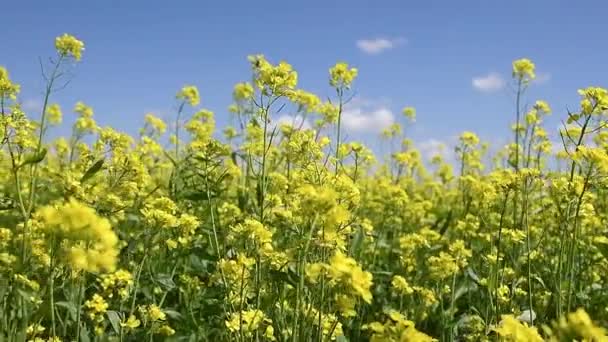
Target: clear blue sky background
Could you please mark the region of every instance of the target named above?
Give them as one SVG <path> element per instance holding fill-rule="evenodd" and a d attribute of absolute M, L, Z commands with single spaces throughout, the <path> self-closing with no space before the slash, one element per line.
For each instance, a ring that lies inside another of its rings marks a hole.
<path fill-rule="evenodd" d="M 355 86 L 358 96 L 371 104 L 366 110 L 388 109 L 397 116 L 404 105 L 417 107 L 418 120 L 410 135 L 418 142 L 445 141 L 465 130 L 472 130 L 491 142 L 510 137 L 509 124 L 513 119 L 514 95 L 508 87 L 512 60 L 523 57 L 532 58 L 543 81 L 531 85 L 526 100 L 546 99 L 555 111 L 546 128 L 554 132 L 567 107 L 575 109 L 578 103 L 577 89 L 588 85 L 608 86 L 608 48 L 606 44 L 608 1 L 520 1 L 273 1 L 3 1 L 0 64 L 8 68 L 12 79 L 23 86 L 21 100 L 35 107 L 43 87 L 37 58 L 54 55 L 53 38 L 65 32 L 74 34 L 87 44 L 83 60 L 75 69 L 75 76 L 68 89 L 54 96 L 67 117 L 75 101 L 82 100 L 94 107 L 98 121 L 134 133 L 142 122 L 144 113 L 153 111 L 166 118 L 175 106 L 174 94 L 182 85 L 190 83 L 199 86 L 203 106 L 216 112 L 219 124 L 226 123 L 233 84 L 251 78 L 246 55 L 262 53 L 274 62 L 285 59 L 298 69 L 301 87 L 324 96 L 332 94 L 327 83 L 327 69 L 337 61 L 344 60 L 360 69 Z M 376 54 L 368 54 L 357 47 L 357 40 L 378 38 L 402 40 L 393 47 Z M 495 72 L 508 82 L 506 87 L 492 91 L 481 91 L 472 85 L 472 79 Z M 377 137 L 363 132 L 350 132 L 351 136 L 373 141 Z"/>

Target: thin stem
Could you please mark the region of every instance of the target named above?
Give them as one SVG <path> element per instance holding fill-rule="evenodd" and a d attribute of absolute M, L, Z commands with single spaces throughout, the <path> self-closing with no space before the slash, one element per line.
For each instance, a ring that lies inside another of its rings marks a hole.
<path fill-rule="evenodd" d="M 184 101 L 183 100 L 178 109 L 178 110 L 175 123 L 175 135 L 176 139 L 175 144 L 175 156 L 177 162 L 179 155 L 179 138 L 180 122 L 180 118 L 184 107 L 186 102 Z"/>
<path fill-rule="evenodd" d="M 78 286 L 78 291 L 76 307 L 77 309 L 77 322 L 75 340 L 78 340 L 80 336 L 80 332 L 81 328 L 80 324 L 81 322 L 81 308 L 80 310 L 83 292 L 82 275 L 83 274 L 79 274 L 78 281 L 77 280 Z"/>
<path fill-rule="evenodd" d="M 335 163 L 335 171 L 336 175 L 338 174 L 339 170 L 340 161 L 339 160 L 340 155 L 341 133 L 341 120 L 343 108 L 343 90 L 344 89 L 340 88 L 336 91 L 338 92 L 339 102 L 338 112 L 337 127 L 337 136 L 335 156 L 336 159 Z"/>

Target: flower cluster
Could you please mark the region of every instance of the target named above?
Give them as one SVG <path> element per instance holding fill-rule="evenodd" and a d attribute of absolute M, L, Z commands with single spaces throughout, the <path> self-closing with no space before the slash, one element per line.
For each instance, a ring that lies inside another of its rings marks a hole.
<path fill-rule="evenodd" d="M 0 247 L 0 339 L 33 341 L 88 340 L 151 341 L 155 340 L 222 341 L 605 341 L 608 337 L 608 180 L 608 90 L 597 86 L 580 89 L 580 107 L 566 114 L 558 136 L 545 127 L 545 120 L 553 108 L 543 99 L 520 105 L 535 76 L 535 64 L 527 58 L 512 62 L 516 91 L 515 123 L 504 131 L 515 138 L 504 146 L 491 146 L 473 131 L 462 132 L 451 147 L 441 143 L 420 147 L 408 135 L 417 113 L 410 105 L 377 138 L 386 140 L 387 150 L 377 154 L 362 142 L 345 140 L 345 107 L 359 70 L 341 62 L 329 69 L 328 97 L 298 88 L 298 74 L 288 62 L 271 63 L 260 54 L 249 58 L 253 81 L 239 83 L 233 88 L 230 126 L 218 127 L 229 119 L 201 107 L 198 89 L 190 84 L 177 91 L 174 118 L 147 113 L 137 137 L 116 128 L 98 125 L 93 108 L 80 101 L 74 105 L 75 116 L 70 135 L 61 138 L 64 103 L 56 103 L 53 84 L 58 78 L 48 73 L 42 119 L 38 121 L 20 107 L 19 88 L 0 67 Z M 57 58 L 49 60 L 57 75 L 65 75 L 68 60 L 79 61 L 85 44 L 66 34 L 56 39 Z"/>

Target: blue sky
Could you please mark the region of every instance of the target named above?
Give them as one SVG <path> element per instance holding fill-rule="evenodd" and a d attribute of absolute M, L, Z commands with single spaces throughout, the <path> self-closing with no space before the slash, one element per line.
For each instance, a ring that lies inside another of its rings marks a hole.
<path fill-rule="evenodd" d="M 324 97 L 333 94 L 327 83 L 327 69 L 338 61 L 345 61 L 359 68 L 360 74 L 354 86 L 359 100 L 350 108 L 352 125 L 347 125 L 348 136 L 372 142 L 377 141 L 374 131 L 392 116 L 399 120 L 401 107 L 417 107 L 418 122 L 408 132 L 420 144 L 447 141 L 464 130 L 475 131 L 484 139 L 496 142 L 511 136 L 508 124 L 513 121 L 514 93 L 509 89 L 512 60 L 526 56 L 535 62 L 540 80 L 530 87 L 525 100 L 545 99 L 552 105 L 554 112 L 546 127 L 554 133 L 567 108 L 576 108 L 578 101 L 576 89 L 592 85 L 605 86 L 608 80 L 608 49 L 605 40 L 608 24 L 605 18 L 608 8 L 607 1 L 338 1 L 61 1 L 7 1 L 3 5 L 0 64 L 8 68 L 12 79 L 22 85 L 22 101 L 34 109 L 39 102 L 42 85 L 37 58 L 53 55 L 53 38 L 67 31 L 85 42 L 86 50 L 69 87 L 52 98 L 63 106 L 65 117 L 76 101 L 82 100 L 94 107 L 98 122 L 135 133 L 147 111 L 169 118 L 175 105 L 174 94 L 184 83 L 199 86 L 203 107 L 214 110 L 220 125 L 228 123 L 232 87 L 237 82 L 251 79 L 246 55 L 263 53 L 273 62 L 285 59 L 299 72 L 300 86 Z"/>

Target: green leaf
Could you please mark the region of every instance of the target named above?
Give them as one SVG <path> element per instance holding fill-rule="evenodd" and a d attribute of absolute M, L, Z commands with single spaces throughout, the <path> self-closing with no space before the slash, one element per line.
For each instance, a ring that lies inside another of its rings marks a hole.
<path fill-rule="evenodd" d="M 41 162 L 45 157 L 47 153 L 47 149 L 46 148 L 42 148 L 39 152 L 26 155 L 24 160 L 19 167 L 22 167 L 29 164 L 36 164 Z"/>
<path fill-rule="evenodd" d="M 74 303 L 66 301 L 60 301 L 55 303 L 56 306 L 61 307 L 66 309 L 70 315 L 70 317 L 74 320 L 76 319 L 77 315 L 77 309 Z"/>
<path fill-rule="evenodd" d="M 86 328 L 87 327 L 82 326 L 80 332 L 80 342 L 90 342 L 90 339 L 88 331 Z"/>
<path fill-rule="evenodd" d="M 172 319 L 175 320 L 180 320 L 182 317 L 181 313 L 178 312 L 174 310 L 170 310 L 164 309 L 163 312 Z"/>
<path fill-rule="evenodd" d="M 457 288 L 454 295 L 454 299 L 456 300 L 458 299 L 469 292 L 473 292 L 477 290 L 478 286 L 474 283 L 466 283 Z"/>
<path fill-rule="evenodd" d="M 478 285 L 480 285 L 480 278 L 474 271 L 474 270 L 469 267 L 466 270 L 466 275 Z"/>
<path fill-rule="evenodd" d="M 547 287 L 545 283 L 542 278 L 537 275 L 533 275 L 532 278 L 534 279 L 543 286 L 544 289 L 548 288 Z"/>
<path fill-rule="evenodd" d="M 115 333 L 119 334 L 121 326 L 120 327 L 121 320 L 120 315 L 115 311 L 107 311 L 106 313 L 111 324 L 115 332 Z"/>
<path fill-rule="evenodd" d="M 176 285 L 173 280 L 170 274 L 160 274 L 156 277 L 156 281 L 159 283 L 168 291 L 176 287 Z"/>
<path fill-rule="evenodd" d="M 93 176 L 99 171 L 100 171 L 104 163 L 104 159 L 101 159 L 96 162 L 85 172 L 80 181 L 82 183 L 86 182 L 89 179 Z"/>

